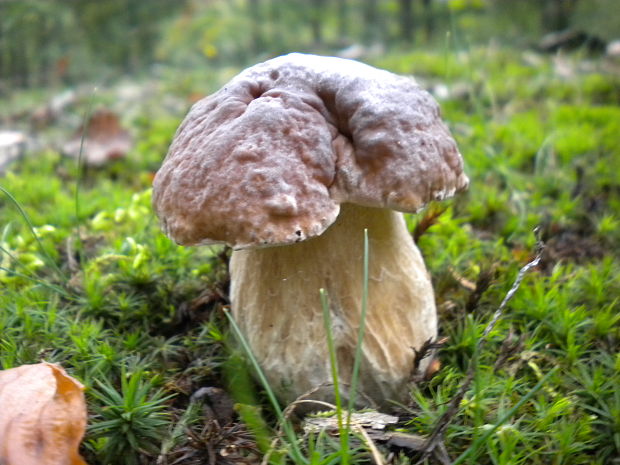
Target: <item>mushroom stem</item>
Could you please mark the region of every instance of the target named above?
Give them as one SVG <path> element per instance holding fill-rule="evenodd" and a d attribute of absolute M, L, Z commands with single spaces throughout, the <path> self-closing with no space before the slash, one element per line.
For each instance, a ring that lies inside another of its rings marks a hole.
<path fill-rule="evenodd" d="M 329 296 L 334 338 L 341 382 L 346 387 L 350 382 L 360 320 L 363 285 L 363 230 L 368 229 L 370 255 L 369 260 L 369 290 L 365 337 L 363 341 L 359 391 L 379 405 L 387 405 L 389 400 L 403 401 L 408 398 L 406 384 L 412 374 L 416 349 L 420 349 L 424 342 L 436 336 L 437 326 L 436 312 L 432 285 L 421 255 L 408 232 L 403 214 L 389 210 L 344 204 L 336 222 L 321 236 L 290 246 L 234 251 L 231 260 L 231 294 L 233 314 L 273 388 L 283 401 L 290 402 L 306 392 L 331 381 L 328 352 L 319 292 L 323 287 Z M 317 397 L 330 398 L 330 389 L 322 389 Z"/>

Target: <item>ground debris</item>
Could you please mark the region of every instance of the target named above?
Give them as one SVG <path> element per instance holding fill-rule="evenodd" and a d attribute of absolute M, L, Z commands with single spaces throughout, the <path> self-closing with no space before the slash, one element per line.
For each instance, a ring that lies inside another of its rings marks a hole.
<path fill-rule="evenodd" d="M 601 259 L 605 256 L 606 249 L 603 243 L 595 234 L 591 234 L 578 228 L 568 226 L 552 225 L 547 232 L 546 248 L 541 261 L 541 268 L 546 271 L 550 271 L 557 262 L 570 262 L 579 264 L 583 264 L 589 261 Z"/>
<path fill-rule="evenodd" d="M 425 450 L 428 438 L 419 435 L 392 430 L 403 422 L 399 417 L 381 413 L 375 410 L 367 410 L 352 413 L 349 426 L 351 433 L 359 437 L 372 455 L 375 464 L 391 463 L 395 455 L 401 453 L 410 457 L 416 456 Z M 338 436 L 340 432 L 338 418 L 335 411 L 329 411 L 313 416 L 309 416 L 305 418 L 302 425 L 303 431 L 307 434 L 324 431 L 333 436 Z M 439 463 L 446 464 L 450 463 L 449 458 L 442 443 L 431 454 Z M 375 443 L 383 445 L 382 452 L 376 447 Z M 386 459 L 381 452 L 386 453 Z"/>
<path fill-rule="evenodd" d="M 133 145 L 133 140 L 128 131 L 121 126 L 119 116 L 110 110 L 101 109 L 93 113 L 85 124 L 62 146 L 62 154 L 76 159 L 81 158 L 87 166 L 102 166 L 113 160 L 125 157 Z"/>
<path fill-rule="evenodd" d="M 261 463 L 260 452 L 252 435 L 242 423 L 236 423 L 221 427 L 215 422 L 210 422 L 198 430 L 189 429 L 186 431 L 188 439 L 187 444 L 172 451 L 165 457 L 161 457 L 157 464 L 166 465 L 252 465 L 257 465 Z"/>
<path fill-rule="evenodd" d="M 388 426 L 397 424 L 400 418 L 390 415 L 381 413 L 373 410 L 351 413 L 351 424 L 364 428 L 367 432 L 372 433 L 371 437 L 380 431 L 382 435 Z M 339 430 L 338 419 L 336 413 L 332 411 L 330 412 L 324 412 L 319 415 L 313 416 L 308 416 L 303 423 L 303 430 L 307 433 L 315 433 L 321 431 L 326 431 L 330 433 L 335 433 Z"/>
<path fill-rule="evenodd" d="M 232 423 L 235 412 L 234 411 L 234 402 L 225 390 L 215 387 L 202 387 L 195 392 L 191 397 L 191 401 L 205 401 L 205 416 L 217 421 L 219 424 L 224 426 Z"/>
<path fill-rule="evenodd" d="M 562 50 L 573 50 L 582 48 L 590 52 L 601 52 L 605 51 L 607 45 L 605 41 L 598 36 L 579 29 L 567 29 L 565 30 L 552 32 L 544 36 L 540 41 L 538 45 L 539 50 L 548 53 L 556 53 Z"/>

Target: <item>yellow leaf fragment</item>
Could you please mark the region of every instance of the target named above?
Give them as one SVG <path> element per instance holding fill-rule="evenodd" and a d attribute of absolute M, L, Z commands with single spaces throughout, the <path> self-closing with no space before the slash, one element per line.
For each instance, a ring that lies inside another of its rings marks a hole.
<path fill-rule="evenodd" d="M 82 384 L 70 376 L 59 365 L 44 363 L 25 365 L 0 372 L 0 465 L 87 465 L 78 452 L 78 448 L 85 431 L 87 414 Z"/>

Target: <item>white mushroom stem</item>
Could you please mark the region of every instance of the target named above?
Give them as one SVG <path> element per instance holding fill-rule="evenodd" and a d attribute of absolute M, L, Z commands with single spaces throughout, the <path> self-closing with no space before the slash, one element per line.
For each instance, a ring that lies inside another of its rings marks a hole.
<path fill-rule="evenodd" d="M 325 288 L 329 296 L 334 337 L 341 381 L 346 387 L 350 381 L 360 321 L 363 283 L 363 230 L 367 227 L 369 238 L 369 296 L 359 391 L 379 404 L 387 405 L 389 400 L 403 401 L 408 398 L 406 384 L 412 374 L 416 349 L 429 339 L 436 337 L 437 323 L 433 289 L 421 255 L 408 232 L 403 214 L 386 209 L 370 208 L 344 204 L 336 222 L 321 236 L 293 245 L 233 252 L 231 263 L 231 293 L 233 314 L 273 388 L 283 400 L 289 402 L 320 385 L 331 382 L 329 359 L 319 289 Z M 330 397 L 324 389 L 320 397 Z"/>

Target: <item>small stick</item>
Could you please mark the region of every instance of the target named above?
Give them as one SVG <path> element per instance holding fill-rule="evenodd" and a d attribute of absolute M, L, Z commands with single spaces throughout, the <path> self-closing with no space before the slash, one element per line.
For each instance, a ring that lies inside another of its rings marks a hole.
<path fill-rule="evenodd" d="M 363 427 L 363 426 L 355 424 L 353 426 L 353 430 L 359 434 L 362 438 L 370 452 L 373 459 L 375 465 L 385 465 L 385 461 L 382 455 L 377 448 L 375 444 Z"/>

